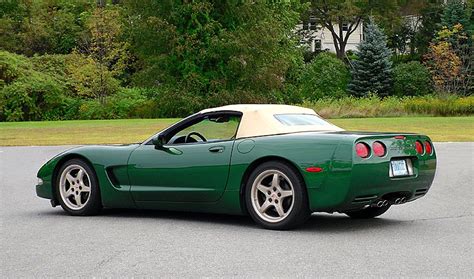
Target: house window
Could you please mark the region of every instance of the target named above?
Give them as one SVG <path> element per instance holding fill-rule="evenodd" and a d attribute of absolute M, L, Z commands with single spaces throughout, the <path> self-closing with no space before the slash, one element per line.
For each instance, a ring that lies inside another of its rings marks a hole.
<path fill-rule="evenodd" d="M 321 50 L 322 44 L 321 45 L 321 40 L 317 39 L 315 39 L 314 42 L 314 51 L 318 51 Z"/>
<path fill-rule="evenodd" d="M 343 23 L 342 26 L 342 30 L 344 31 L 348 31 L 349 27 L 349 24 L 347 23 Z"/>
<path fill-rule="evenodd" d="M 319 29 L 317 27 L 316 17 L 312 16 L 310 16 L 308 21 L 303 21 L 303 30 L 315 30 Z"/>
<path fill-rule="evenodd" d="M 303 30 L 309 30 L 309 22 L 303 22 Z"/>
<path fill-rule="evenodd" d="M 316 17 L 312 16 L 310 16 L 309 21 L 309 29 L 312 30 L 317 30 Z"/>

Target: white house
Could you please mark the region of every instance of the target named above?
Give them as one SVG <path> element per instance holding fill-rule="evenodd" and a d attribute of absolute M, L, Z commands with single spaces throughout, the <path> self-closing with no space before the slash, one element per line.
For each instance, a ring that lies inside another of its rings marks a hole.
<path fill-rule="evenodd" d="M 314 52 L 320 50 L 327 50 L 334 53 L 336 52 L 332 35 L 328 29 L 317 24 L 315 18 L 310 17 L 309 21 L 301 24 L 297 26 L 297 30 L 302 33 L 302 44 L 306 44 L 309 48 L 310 51 Z M 358 26 L 354 32 L 349 36 L 345 50 L 347 51 L 350 50 L 354 51 L 359 43 L 363 40 L 363 22 L 360 22 Z M 348 24 L 343 24 L 342 28 L 343 32 L 343 36 L 345 36 L 348 28 Z M 339 26 L 336 24 L 334 24 L 334 30 L 339 31 Z"/>

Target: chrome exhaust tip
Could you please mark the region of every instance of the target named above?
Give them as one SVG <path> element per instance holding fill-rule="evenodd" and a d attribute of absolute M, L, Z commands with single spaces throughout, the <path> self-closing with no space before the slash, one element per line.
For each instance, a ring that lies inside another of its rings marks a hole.
<path fill-rule="evenodd" d="M 375 206 L 380 208 L 381 207 L 387 206 L 389 204 L 387 200 L 382 200 L 378 201 L 375 205 Z"/>
<path fill-rule="evenodd" d="M 400 204 L 401 202 L 401 198 L 396 198 L 394 202 L 394 204 Z"/>
<path fill-rule="evenodd" d="M 406 201 L 406 197 L 402 197 L 400 200 L 400 203 L 405 203 Z"/>

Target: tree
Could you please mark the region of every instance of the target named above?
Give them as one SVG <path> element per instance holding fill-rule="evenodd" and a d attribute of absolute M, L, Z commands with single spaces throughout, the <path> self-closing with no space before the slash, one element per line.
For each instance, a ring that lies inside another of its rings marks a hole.
<path fill-rule="evenodd" d="M 435 36 L 443 9 L 443 0 L 413 0 L 407 1 L 401 1 L 400 12 L 402 16 L 398 22 L 393 22 L 382 26 L 388 38 L 388 46 L 395 51 L 395 55 L 400 54 L 405 56 L 396 57 L 397 58 L 415 60 L 419 60 L 423 54 L 425 54 L 432 39 Z M 410 55 L 408 57 L 404 55 Z"/>
<path fill-rule="evenodd" d="M 300 56 L 296 41 L 292 30 L 299 20 L 299 3 L 287 1 L 219 1 L 215 0 L 199 1 L 184 1 L 180 3 L 173 1 L 147 1 L 129 0 L 124 2 L 127 12 L 128 32 L 134 53 L 139 59 L 139 70 L 134 76 L 134 84 L 165 90 L 172 95 L 171 99 L 186 97 L 193 103 L 197 98 L 202 106 L 218 105 L 230 102 L 276 102 L 283 96 L 278 95 L 285 83 L 285 75 L 293 60 Z"/>
<path fill-rule="evenodd" d="M 425 56 L 425 62 L 431 73 L 437 90 L 441 92 L 461 94 L 467 95 L 472 94 L 473 82 L 473 35 L 469 18 L 472 16 L 472 3 L 465 4 L 457 0 L 453 0 L 446 3 L 441 19 L 441 24 L 442 28 L 430 45 L 430 50 Z"/>
<path fill-rule="evenodd" d="M 472 80 L 472 46 L 469 47 L 467 43 L 467 37 L 463 30 L 462 24 L 457 24 L 451 29 L 444 27 L 438 34 L 435 40 L 431 43 L 429 52 L 425 55 L 426 65 L 430 71 L 435 84 L 436 89 L 441 93 L 455 93 L 470 94 L 469 87 Z"/>
<path fill-rule="evenodd" d="M 357 96 L 364 96 L 370 93 L 375 93 L 381 96 L 385 96 L 389 94 L 391 90 L 392 80 L 392 63 L 390 59 L 391 53 L 386 44 L 386 37 L 376 24 L 375 24 L 371 18 L 365 29 L 365 38 L 363 42 L 358 45 L 356 53 L 358 59 L 353 62 L 352 79 L 349 88 L 350 93 Z"/>
<path fill-rule="evenodd" d="M 317 23 L 329 30 L 332 36 L 336 52 L 338 58 L 343 59 L 345 55 L 345 49 L 350 36 L 359 26 L 364 18 L 371 16 L 378 17 L 385 22 L 389 22 L 399 20 L 398 3 L 396 0 L 381 0 L 377 1 L 373 0 L 312 0 L 309 14 L 315 17 Z"/>
<path fill-rule="evenodd" d="M 63 54 L 70 53 L 75 46 L 84 27 L 83 16 L 87 14 L 93 7 L 89 0 L 76 0 L 72 1 L 56 0 L 38 0 L 34 1 L 18 0 L 9 0 L 0 2 L 0 48 L 6 50 L 31 56 L 35 54 Z"/>
<path fill-rule="evenodd" d="M 114 93 L 118 87 L 118 82 L 113 79 L 118 77 L 122 74 L 128 63 L 128 43 L 122 40 L 122 31 L 121 15 L 119 9 L 112 7 L 109 8 L 98 6 L 86 22 L 87 31 L 78 47 L 74 53 L 78 55 L 83 55 L 85 59 L 78 58 L 78 70 L 70 69 L 78 74 L 75 78 L 79 80 L 84 79 L 88 80 L 93 79 L 90 83 L 89 90 L 84 90 L 87 85 L 82 84 L 78 84 L 79 88 L 83 88 L 82 92 L 91 92 L 90 94 L 98 98 L 101 103 L 105 103 L 105 97 Z M 80 68 L 89 70 L 81 73 Z M 94 73 L 92 77 L 85 72 Z"/>
<path fill-rule="evenodd" d="M 420 20 L 419 29 L 415 30 L 415 34 L 414 34 L 412 51 L 417 53 L 421 57 L 427 53 L 429 49 L 430 43 L 435 36 L 439 28 L 439 24 L 441 20 L 441 16 L 443 11 L 443 1 L 439 0 L 432 0 L 425 2 L 420 11 Z"/>
<path fill-rule="evenodd" d="M 428 94 L 432 93 L 431 76 L 429 71 L 424 65 L 417 61 L 410 61 L 412 62 L 404 63 L 400 64 L 394 67 L 393 71 L 394 89 L 394 95 L 401 96 L 419 96 Z"/>
<path fill-rule="evenodd" d="M 322 52 L 315 57 L 311 62 L 306 64 L 301 80 L 301 90 L 302 95 L 305 99 L 313 101 L 325 97 L 337 98 L 346 96 L 347 85 L 350 79 L 350 74 L 345 63 L 338 59 L 332 54 Z"/>
<path fill-rule="evenodd" d="M 469 16 L 466 10 L 466 5 L 465 7 L 464 1 L 458 0 L 449 0 L 446 5 L 441 18 L 441 27 L 446 27 L 451 30 L 455 25 L 460 24 L 463 26 L 468 26 L 469 22 Z"/>

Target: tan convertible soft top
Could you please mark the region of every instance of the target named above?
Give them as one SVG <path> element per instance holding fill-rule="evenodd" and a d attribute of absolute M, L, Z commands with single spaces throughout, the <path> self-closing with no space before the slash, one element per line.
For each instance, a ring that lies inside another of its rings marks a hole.
<path fill-rule="evenodd" d="M 329 123 L 322 125 L 285 125 L 276 118 L 275 115 L 290 114 L 299 114 L 314 115 L 319 117 L 315 111 L 311 109 L 296 106 L 284 105 L 262 104 L 242 104 L 238 105 L 231 105 L 208 109 L 202 110 L 200 113 L 216 112 L 221 111 L 235 111 L 240 112 L 243 114 L 236 137 L 237 138 L 241 138 L 268 135 L 297 132 L 310 131 L 342 131 L 343 129 Z"/>

